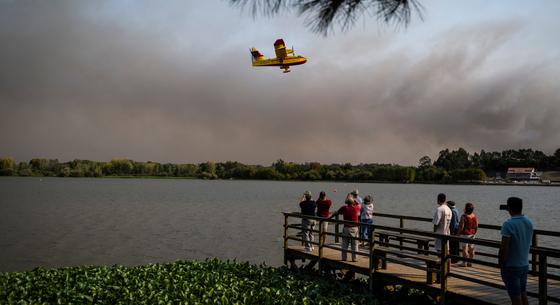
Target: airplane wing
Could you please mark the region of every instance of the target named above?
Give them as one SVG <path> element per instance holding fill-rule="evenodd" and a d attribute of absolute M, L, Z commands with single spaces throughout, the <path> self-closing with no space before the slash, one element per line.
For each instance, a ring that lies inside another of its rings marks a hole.
<path fill-rule="evenodd" d="M 276 57 L 281 60 L 287 57 L 288 52 L 287 50 L 284 42 L 283 39 L 277 39 L 274 44 Z"/>

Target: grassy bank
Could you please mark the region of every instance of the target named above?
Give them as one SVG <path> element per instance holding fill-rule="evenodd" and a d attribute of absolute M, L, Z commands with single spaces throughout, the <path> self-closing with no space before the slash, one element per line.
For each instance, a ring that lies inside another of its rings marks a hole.
<path fill-rule="evenodd" d="M 211 260 L 204 262 L 192 262 L 186 261 L 167 264 L 156 264 L 133 267 L 114 266 L 110 267 L 95 267 L 91 266 L 51 269 L 47 270 L 39 268 L 26 272 L 0 273 L 0 304 L 6 304 L 395 304 L 433 304 L 428 297 L 414 290 L 401 289 L 376 295 L 370 294 L 364 281 L 347 282 L 331 279 L 327 279 L 311 274 L 290 271 L 276 268 L 216 260 Z"/>

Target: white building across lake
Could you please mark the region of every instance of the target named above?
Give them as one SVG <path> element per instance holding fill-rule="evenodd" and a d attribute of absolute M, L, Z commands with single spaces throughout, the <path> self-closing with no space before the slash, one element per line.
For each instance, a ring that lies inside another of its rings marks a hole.
<path fill-rule="evenodd" d="M 539 180 L 539 176 L 535 169 L 530 167 L 509 167 L 506 174 L 506 179 L 511 180 L 523 181 L 523 180 L 527 181 L 528 180 Z"/>

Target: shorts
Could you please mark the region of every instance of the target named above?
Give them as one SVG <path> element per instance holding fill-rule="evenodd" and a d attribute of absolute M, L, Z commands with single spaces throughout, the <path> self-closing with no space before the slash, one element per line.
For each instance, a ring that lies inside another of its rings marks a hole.
<path fill-rule="evenodd" d="M 325 221 L 322 224 L 322 232 L 324 233 L 328 232 L 328 228 L 329 222 Z"/>
<path fill-rule="evenodd" d="M 470 246 L 470 247 L 474 248 L 474 244 L 472 243 L 461 242 L 460 244 L 460 248 L 463 249 L 465 249 L 466 246 Z M 471 234 L 473 235 L 459 235 L 459 237 L 466 238 L 474 239 L 475 238 L 475 234 Z"/>
<path fill-rule="evenodd" d="M 522 267 L 502 267 L 501 273 L 502 279 L 507 289 L 508 293 L 510 297 L 516 297 L 520 296 L 526 292 L 526 288 L 528 271 L 528 266 L 524 266 Z"/>

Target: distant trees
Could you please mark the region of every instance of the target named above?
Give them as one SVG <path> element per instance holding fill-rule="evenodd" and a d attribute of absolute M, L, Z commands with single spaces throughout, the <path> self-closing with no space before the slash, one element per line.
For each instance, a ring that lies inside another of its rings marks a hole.
<path fill-rule="evenodd" d="M 133 173 L 134 165 L 132 161 L 127 159 L 114 159 L 104 166 L 103 171 L 105 175 L 132 175 Z"/>
<path fill-rule="evenodd" d="M 447 149 L 440 151 L 438 159 L 434 162 L 434 166 L 442 168 L 449 171 L 449 170 L 469 168 L 471 167 L 471 161 L 469 157 L 469 153 L 463 148 L 459 148 L 458 150 L 454 151 L 450 151 Z"/>
<path fill-rule="evenodd" d="M 419 168 L 426 168 L 432 166 L 432 161 L 430 157 L 428 156 L 424 156 L 419 159 Z"/>
<path fill-rule="evenodd" d="M 451 152 L 447 149 L 440 151 L 438 159 L 434 162 L 434 166 L 448 170 L 475 168 L 479 168 L 486 172 L 498 172 L 505 171 L 510 167 L 533 167 L 539 170 L 552 170 L 560 167 L 560 162 L 556 163 L 560 154 L 560 149 L 556 150 L 554 155 L 548 156 L 541 151 L 530 149 L 508 150 L 500 152 L 487 152 L 483 149 L 479 153 L 469 154 L 464 148 L 459 148 Z"/>
<path fill-rule="evenodd" d="M 488 152 L 484 150 L 471 154 L 461 147 L 456 150 L 445 149 L 440 151 L 437 159 L 432 167 L 427 166 L 422 164 L 423 157 L 420 162 L 418 170 L 418 181 L 439 181 L 444 182 L 473 181 L 486 180 L 488 175 L 492 176 L 506 172 L 509 167 L 532 167 L 539 171 L 560 170 L 560 149 L 557 149 L 553 155 L 548 156 L 541 151 L 531 149 L 507 150 L 500 152 Z"/>
<path fill-rule="evenodd" d="M 292 162 L 287 162 L 280 159 L 268 166 L 256 165 L 248 165 L 233 161 L 219 162 L 208 161 L 200 164 L 176 164 L 168 163 L 162 164 L 150 161 L 146 162 L 138 162 L 127 159 L 114 159 L 108 162 L 102 162 L 86 160 L 74 160 L 69 162 L 59 163 L 58 160 L 33 159 L 28 162 L 21 162 L 16 166 L 13 157 L 0 158 L 0 172 L 4 175 L 35 176 L 80 177 L 127 176 L 175 177 L 207 179 L 251 179 L 274 180 L 305 180 L 312 181 L 321 180 L 334 181 L 338 180 L 359 181 L 415 182 L 416 168 L 385 164 L 363 164 L 353 165 L 349 163 L 343 164 L 322 164 L 318 162 L 311 162 L 299 164 Z"/>
<path fill-rule="evenodd" d="M 83 177 L 123 176 L 142 177 L 173 177 L 207 179 L 240 179 L 330 181 L 369 181 L 411 183 L 417 182 L 426 183 L 447 183 L 483 181 L 499 172 L 504 172 L 509 167 L 534 167 L 538 170 L 560 170 L 560 149 L 556 150 L 553 155 L 548 156 L 541 151 L 529 149 L 507 150 L 500 152 L 487 152 L 483 150 L 471 154 L 461 147 L 455 150 L 443 149 L 434 163 L 429 156 L 424 156 L 419 159 L 418 167 L 404 166 L 393 164 L 322 164 L 318 162 L 296 163 L 279 159 L 268 166 L 243 164 L 235 161 L 217 162 L 209 161 L 198 164 L 180 164 L 151 162 L 138 162 L 128 159 L 114 159 L 108 162 L 84 160 L 75 160 L 61 163 L 56 159 L 33 158 L 28 162 L 17 162 L 11 157 L 0 157 L 0 176 L 38 176 Z"/>
<path fill-rule="evenodd" d="M 433 166 L 429 166 L 425 167 L 421 167 L 417 169 L 416 180 L 418 182 L 440 182 L 444 181 L 444 177 L 449 174 L 447 174 L 447 173 L 444 169 Z"/>
<path fill-rule="evenodd" d="M 4 158 L 0 158 L 0 176 L 10 176 L 14 175 L 15 167 L 15 159 L 12 157 L 2 157 Z"/>
<path fill-rule="evenodd" d="M 556 150 L 554 154 L 551 158 L 551 165 L 557 168 L 560 168 L 560 148 Z"/>
<path fill-rule="evenodd" d="M 177 167 L 177 177 L 193 177 L 195 176 L 198 169 L 198 168 L 196 165 L 192 164 L 178 164 Z"/>
<path fill-rule="evenodd" d="M 218 177 L 216 173 L 216 165 L 215 163 L 211 161 L 206 161 L 208 162 L 202 163 L 199 166 L 198 173 L 198 177 L 204 179 L 217 179 Z"/>

